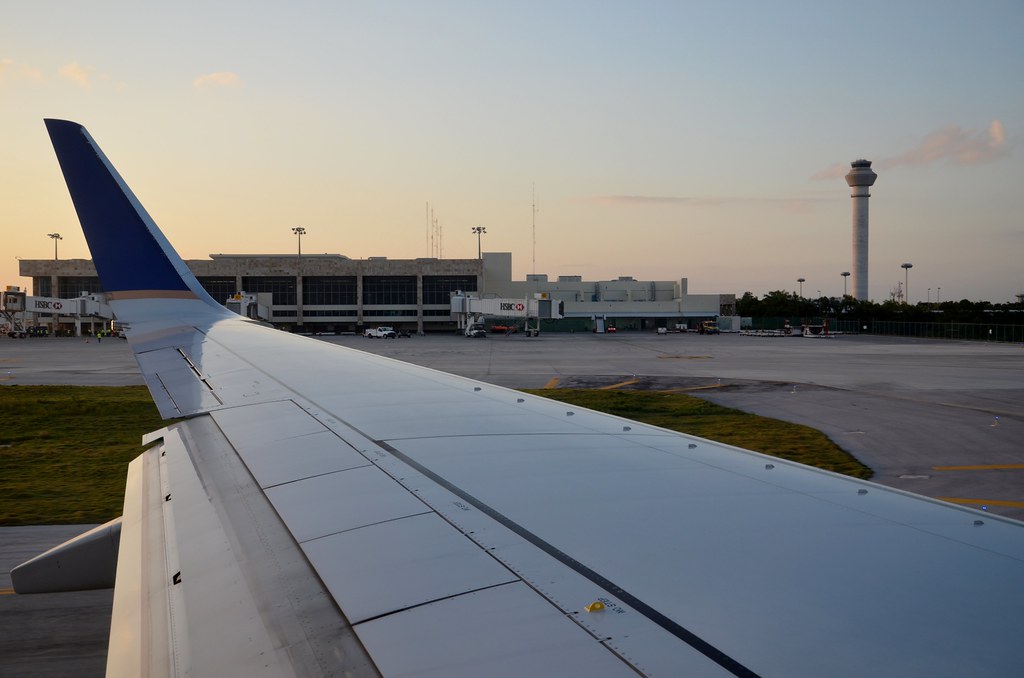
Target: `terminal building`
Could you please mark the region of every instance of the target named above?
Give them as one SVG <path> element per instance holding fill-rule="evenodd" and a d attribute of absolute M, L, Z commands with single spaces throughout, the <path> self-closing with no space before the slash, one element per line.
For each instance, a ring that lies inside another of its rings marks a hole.
<path fill-rule="evenodd" d="M 641 330 L 695 324 L 703 320 L 735 315 L 735 294 L 688 294 L 686 278 L 666 281 L 640 281 L 628 276 L 606 281 L 584 281 L 581 276 L 559 276 L 555 281 L 542 274 L 531 274 L 521 281 L 512 281 L 512 254 L 507 252 L 485 252 L 480 259 L 391 259 L 384 257 L 352 259 L 340 254 L 211 254 L 209 259 L 187 260 L 186 264 L 214 299 L 222 304 L 238 292 L 256 296 L 269 315 L 265 320 L 282 329 L 303 333 L 358 332 L 367 327 L 386 325 L 414 332 L 446 332 L 456 329 L 450 301 L 451 293 L 460 292 L 481 297 L 525 298 L 540 294 L 563 302 L 564 319 L 544 322 L 544 331 L 590 331 L 599 326 Z M 21 259 L 20 274 L 32 279 L 32 295 L 70 299 L 103 292 L 91 259 L 35 260 Z"/>

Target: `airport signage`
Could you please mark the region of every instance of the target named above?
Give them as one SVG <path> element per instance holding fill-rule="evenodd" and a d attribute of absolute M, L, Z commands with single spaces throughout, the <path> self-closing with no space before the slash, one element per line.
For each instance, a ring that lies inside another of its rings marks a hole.
<path fill-rule="evenodd" d="M 62 302 L 56 301 L 57 302 L 52 301 L 35 299 L 34 302 L 34 310 L 47 310 L 60 311 L 63 307 Z"/>

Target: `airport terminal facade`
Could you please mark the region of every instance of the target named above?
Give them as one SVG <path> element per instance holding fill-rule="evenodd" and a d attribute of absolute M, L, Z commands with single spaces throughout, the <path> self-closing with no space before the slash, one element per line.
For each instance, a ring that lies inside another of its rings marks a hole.
<path fill-rule="evenodd" d="M 687 294 L 687 278 L 667 281 L 640 281 L 627 276 L 608 281 L 584 281 L 581 276 L 559 276 L 555 281 L 542 274 L 528 275 L 525 281 L 512 281 L 512 254 L 507 252 L 484 253 L 480 259 L 447 259 L 425 258 L 404 260 L 384 258 L 352 259 L 339 254 L 301 255 L 211 254 L 209 259 L 187 260 L 186 264 L 215 300 L 222 303 L 237 292 L 254 293 L 269 310 L 269 321 L 277 327 L 297 332 L 352 332 L 383 324 L 415 332 L 451 331 L 457 325 L 451 313 L 450 295 L 457 291 L 483 297 L 526 298 L 540 293 L 564 302 L 564 320 L 545 322 L 545 331 L 591 331 L 599 322 L 622 329 L 655 329 L 735 314 L 735 294 Z M 31 295 L 66 298 L 102 291 L 92 260 L 24 260 L 20 260 L 20 275 L 32 278 Z"/>

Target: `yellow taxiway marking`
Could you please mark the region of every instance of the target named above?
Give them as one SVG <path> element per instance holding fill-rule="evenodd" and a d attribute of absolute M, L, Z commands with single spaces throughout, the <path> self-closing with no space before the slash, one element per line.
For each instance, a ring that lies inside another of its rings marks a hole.
<path fill-rule="evenodd" d="M 723 388 L 723 384 L 712 384 L 710 385 L 699 386 L 691 387 L 680 387 L 676 388 L 668 389 L 669 392 L 687 392 L 703 390 Z"/>
<path fill-rule="evenodd" d="M 546 389 L 553 389 L 557 387 L 560 381 L 560 377 L 553 377 L 541 388 Z"/>
<path fill-rule="evenodd" d="M 598 390 L 611 390 L 626 386 L 632 385 L 637 383 L 641 380 L 637 379 L 633 379 L 613 384 L 604 386 L 597 389 Z"/>
<path fill-rule="evenodd" d="M 0 595 L 10 595 L 15 594 L 15 590 L 11 588 L 3 588 L 5 589 L 0 589 Z"/>
<path fill-rule="evenodd" d="M 982 470 L 1005 469 L 1024 469 L 1024 464 L 999 464 L 995 465 L 974 465 L 952 466 L 937 466 L 933 467 L 933 470 L 938 471 L 957 471 Z"/>
<path fill-rule="evenodd" d="M 1024 508 L 1024 501 L 991 500 L 947 497 L 938 497 L 938 499 L 952 503 L 958 504 L 973 505 L 999 506 L 1008 507 Z"/>

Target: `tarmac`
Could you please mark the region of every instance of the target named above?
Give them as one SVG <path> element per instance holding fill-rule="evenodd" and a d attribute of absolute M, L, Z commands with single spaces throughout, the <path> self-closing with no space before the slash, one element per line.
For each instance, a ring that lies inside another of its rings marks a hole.
<path fill-rule="evenodd" d="M 480 339 L 435 335 L 391 340 L 346 336 L 318 338 L 510 388 L 590 387 L 670 390 L 687 393 L 724 405 L 817 428 L 876 472 L 873 481 L 1024 521 L 1024 345 L 848 335 L 822 339 L 626 332 L 604 335 L 579 334 L 503 335 Z M 0 676 L 103 675 L 112 591 L 20 596 L 10 593 L 10 568 L 91 526 L 0 527 Z M 127 344 L 122 340 L 36 338 L 0 341 L 0 385 L 35 384 L 127 385 L 143 383 Z"/>

